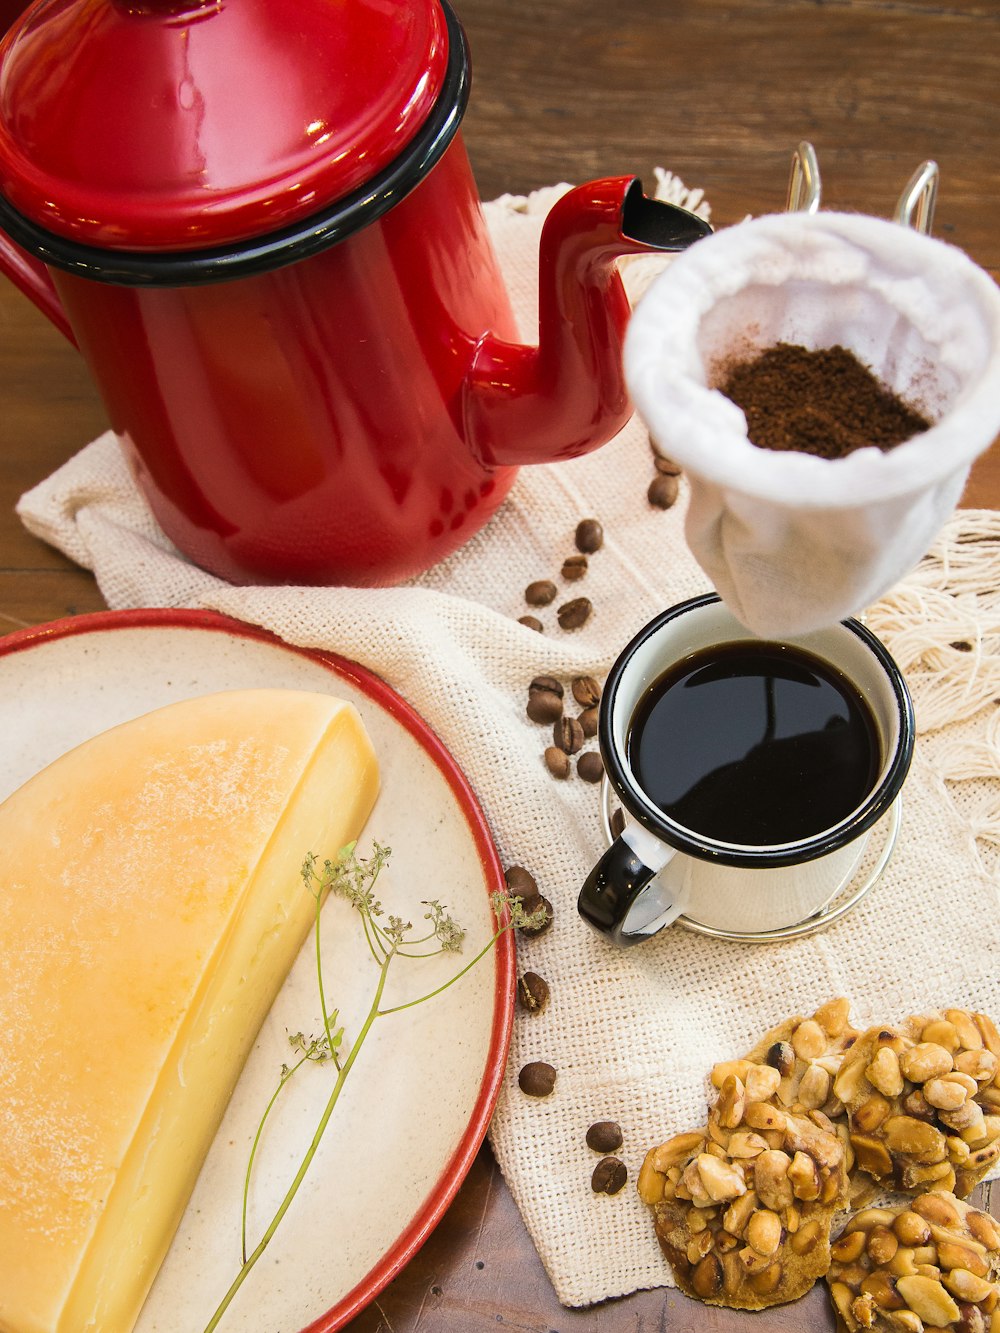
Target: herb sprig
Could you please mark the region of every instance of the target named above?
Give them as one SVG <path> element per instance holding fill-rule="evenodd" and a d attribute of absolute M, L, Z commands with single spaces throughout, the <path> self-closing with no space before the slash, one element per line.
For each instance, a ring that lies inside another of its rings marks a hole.
<path fill-rule="evenodd" d="M 321 867 L 314 853 L 307 854 L 301 869 L 302 882 L 315 901 L 313 932 L 315 963 L 322 1030 L 318 1037 L 298 1032 L 288 1038 L 294 1057 L 281 1067 L 279 1081 L 261 1116 L 253 1140 L 243 1184 L 241 1215 L 241 1267 L 205 1328 L 205 1333 L 214 1333 L 235 1296 L 276 1233 L 309 1170 L 348 1077 L 375 1022 L 433 999 L 458 981 L 489 953 L 503 933 L 514 928 L 538 929 L 548 916 L 545 905 L 527 913 L 520 898 L 500 890 L 490 895 L 498 929 L 474 957 L 440 985 L 410 1001 L 383 1007 L 383 998 L 391 966 L 398 959 L 423 959 L 460 952 L 466 935 L 439 900 L 420 903 L 426 909 L 419 927 L 397 915 L 386 913 L 374 889 L 391 855 L 391 848 L 375 842 L 371 857 L 358 858 L 355 842 L 343 847 L 334 860 L 325 860 Z M 256 1246 L 248 1251 L 248 1212 L 251 1180 L 266 1124 L 284 1088 L 305 1063 L 333 1064 L 338 1075 L 294 1177 Z M 358 912 L 367 946 L 379 970 L 369 1008 L 352 1043 L 347 1044 L 337 1009 L 329 1009 L 324 985 L 320 930 L 321 906 L 329 893 L 344 899 Z"/>

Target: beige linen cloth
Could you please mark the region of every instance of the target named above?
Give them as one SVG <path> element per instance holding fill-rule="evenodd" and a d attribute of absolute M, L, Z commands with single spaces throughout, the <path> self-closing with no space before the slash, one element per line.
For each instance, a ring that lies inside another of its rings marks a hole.
<path fill-rule="evenodd" d="M 633 1184 L 647 1147 L 703 1120 L 707 1066 L 745 1051 L 769 1025 L 839 994 L 853 996 L 857 1023 L 891 1020 L 937 1005 L 973 1006 L 1000 1018 L 1000 592 L 1000 513 L 959 512 L 920 567 L 869 613 L 869 623 L 897 656 L 914 691 L 920 737 L 905 793 L 902 834 L 888 872 L 859 907 L 824 933 L 772 946 L 717 942 L 677 927 L 624 954 L 589 932 L 575 912 L 578 885 L 602 847 L 598 786 L 550 777 L 541 757 L 551 737 L 524 715 L 528 682 L 538 674 L 604 676 L 621 647 L 653 614 L 707 587 L 683 540 L 686 485 L 672 510 L 653 509 L 645 495 L 654 470 L 644 427 L 635 419 L 612 443 L 580 461 L 523 469 L 502 511 L 463 550 L 427 574 L 396 590 L 233 587 L 187 564 L 158 531 L 130 481 L 113 437 L 104 435 L 22 499 L 18 511 L 29 529 L 93 571 L 110 607 L 203 607 L 261 624 L 292 643 L 335 649 L 378 673 L 410 701 L 450 748 L 478 792 L 504 863 L 528 866 L 556 910 L 553 928 L 538 939 L 518 941 L 519 964 L 548 978 L 552 999 L 542 1015 L 517 1014 L 507 1075 L 491 1130 L 494 1151 L 562 1303 L 578 1306 L 671 1281 Z M 506 197 L 487 206 L 488 218 L 526 336 L 535 328 L 535 259 L 541 218 L 555 191 L 524 199 Z M 630 1184 L 615 1198 L 592 1194 L 589 1180 L 597 1158 L 583 1143 L 588 1126 L 605 1117 L 621 1122 Z M 600 519 L 607 537 L 580 583 L 566 584 L 559 576 L 579 519 Z M 544 634 L 519 625 L 527 583 L 550 577 L 561 587 L 556 604 L 540 612 Z M 555 1092 L 541 1101 L 520 1094 L 516 1071 L 529 1060 L 547 1060 L 559 1071 Z M 556 624 L 555 605 L 581 594 L 591 599 L 594 613 L 582 629 L 566 632 Z M 630 260 L 625 274 L 634 296 L 662 261 Z M 697 208 L 702 198 L 659 172 L 659 193 Z"/>

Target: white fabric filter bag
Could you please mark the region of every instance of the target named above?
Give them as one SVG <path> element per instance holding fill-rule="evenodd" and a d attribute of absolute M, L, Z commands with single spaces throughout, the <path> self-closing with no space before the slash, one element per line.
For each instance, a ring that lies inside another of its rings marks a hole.
<path fill-rule="evenodd" d="M 791 213 L 748 220 L 699 242 L 655 279 L 632 318 L 624 350 L 628 387 L 657 447 L 684 468 L 692 489 L 685 533 L 692 552 L 734 614 L 757 635 L 778 636 L 807 633 L 861 611 L 887 591 L 923 557 L 959 499 L 972 461 L 1000 432 L 1000 288 L 960 250 L 899 224 L 869 217 L 831 213 Z M 816 349 L 840 345 L 849 350 L 890 389 L 934 424 L 886 453 L 871 445 L 839 458 L 758 448 L 749 441 L 744 412 L 717 389 L 733 362 L 745 361 L 780 342 Z"/>

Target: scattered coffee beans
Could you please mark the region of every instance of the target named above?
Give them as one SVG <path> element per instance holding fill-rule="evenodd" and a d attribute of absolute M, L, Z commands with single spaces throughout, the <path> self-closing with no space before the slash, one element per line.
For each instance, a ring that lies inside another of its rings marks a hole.
<path fill-rule="evenodd" d="M 584 708 L 593 707 L 599 703 L 601 696 L 601 688 L 596 679 L 591 676 L 578 676 L 571 681 L 571 689 L 574 699 Z"/>
<path fill-rule="evenodd" d="M 550 1095 L 554 1088 L 556 1080 L 556 1070 L 549 1063 L 537 1061 L 524 1065 L 518 1075 L 519 1086 L 525 1094 L 534 1097 L 544 1097 Z"/>
<path fill-rule="evenodd" d="M 624 812 L 620 807 L 616 807 L 610 818 L 610 828 L 613 836 L 617 838 L 623 833 L 626 825 L 626 817 Z"/>
<path fill-rule="evenodd" d="M 669 473 L 658 473 L 649 486 L 647 492 L 647 500 L 653 507 L 666 510 L 672 507 L 677 500 L 679 489 L 677 476 Z"/>
<path fill-rule="evenodd" d="M 598 1163 L 593 1172 L 591 1182 L 592 1190 L 596 1193 L 614 1195 L 621 1191 L 627 1182 L 628 1174 L 625 1164 L 615 1156 L 606 1156 Z"/>
<path fill-rule="evenodd" d="M 582 726 L 577 719 L 563 716 L 556 721 L 553 728 L 553 743 L 568 755 L 576 754 L 582 747 L 585 739 Z"/>
<path fill-rule="evenodd" d="M 526 971 L 519 980 L 517 988 L 518 1001 L 522 1009 L 533 1014 L 541 1013 L 548 1001 L 550 992 L 548 984 L 543 977 L 533 971 Z"/>
<path fill-rule="evenodd" d="M 570 771 L 570 757 L 561 749 L 554 745 L 546 748 L 544 752 L 544 759 L 547 769 L 553 777 L 562 780 L 568 778 Z"/>
<path fill-rule="evenodd" d="M 561 573 L 564 580 L 569 581 L 577 581 L 583 578 L 587 572 L 588 568 L 587 555 L 579 554 L 565 558 L 561 568 Z"/>
<path fill-rule="evenodd" d="M 623 1145 L 623 1135 L 620 1125 L 613 1121 L 599 1121 L 590 1126 L 586 1135 L 587 1146 L 596 1152 L 603 1154 L 609 1154 L 617 1152 Z"/>
<path fill-rule="evenodd" d="M 584 597 L 580 597 L 572 600 L 559 607 L 557 613 L 558 622 L 561 628 L 569 630 L 577 629 L 583 626 L 589 618 L 593 609 L 590 600 Z"/>
<path fill-rule="evenodd" d="M 583 729 L 584 736 L 589 739 L 597 735 L 599 719 L 599 709 L 596 707 L 590 707 L 581 712 L 578 719 Z"/>
<path fill-rule="evenodd" d="M 554 582 L 550 580 L 537 580 L 527 586 L 524 593 L 525 601 L 531 606 L 547 606 L 555 599 L 558 590 Z"/>
<path fill-rule="evenodd" d="M 536 616 L 526 615 L 518 618 L 519 623 L 539 633 L 543 632 L 543 627 L 542 623 Z"/>
<path fill-rule="evenodd" d="M 537 676 L 529 684 L 526 712 L 530 720 L 540 723 L 552 723 L 562 716 L 564 691 L 562 684 L 556 678 L 549 676 Z"/>
<path fill-rule="evenodd" d="M 575 544 L 578 551 L 585 554 L 591 554 L 600 549 L 603 544 L 603 528 L 599 521 L 593 517 L 579 521 L 575 534 Z"/>
<path fill-rule="evenodd" d="M 581 779 L 589 783 L 595 783 L 600 782 L 604 772 L 604 765 L 600 752 L 593 750 L 580 754 L 577 760 L 577 772 Z"/>

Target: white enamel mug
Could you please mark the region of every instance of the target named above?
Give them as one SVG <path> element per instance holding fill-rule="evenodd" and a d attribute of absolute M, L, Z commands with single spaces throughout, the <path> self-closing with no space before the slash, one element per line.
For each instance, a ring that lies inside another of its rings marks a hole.
<path fill-rule="evenodd" d="M 903 675 L 879 639 L 853 619 L 801 636 L 778 639 L 828 663 L 854 685 L 869 707 L 878 736 L 879 762 L 875 782 L 859 805 L 835 824 L 799 841 L 770 845 L 725 843 L 686 827 L 669 817 L 643 790 L 628 761 L 628 737 L 635 712 L 650 686 L 675 664 L 712 645 L 760 640 L 746 629 L 713 593 L 674 606 L 650 622 L 622 652 L 609 674 L 601 702 L 599 741 L 608 781 L 631 820 L 595 865 L 579 893 L 578 908 L 586 922 L 620 946 L 645 941 L 681 916 L 721 932 L 751 935 L 797 925 L 821 910 L 849 882 L 860 862 L 871 830 L 897 798 L 911 761 L 914 742 L 913 706 Z"/>

